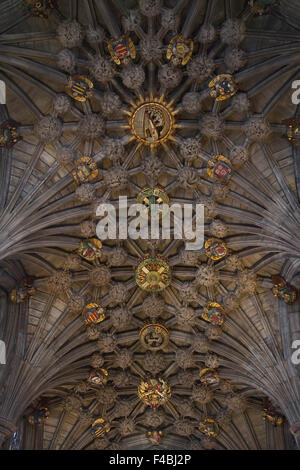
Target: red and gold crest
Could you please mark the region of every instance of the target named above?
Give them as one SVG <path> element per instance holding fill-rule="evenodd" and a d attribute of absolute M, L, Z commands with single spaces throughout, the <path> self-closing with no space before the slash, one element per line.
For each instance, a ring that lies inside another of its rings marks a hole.
<path fill-rule="evenodd" d="M 225 311 L 223 307 L 219 304 L 216 302 L 208 302 L 204 308 L 201 317 L 206 321 L 210 323 L 215 326 L 222 326 L 225 320 Z"/>
<path fill-rule="evenodd" d="M 97 258 L 100 258 L 102 254 L 102 244 L 100 240 L 96 238 L 91 238 L 93 239 L 82 240 L 79 247 L 78 252 L 81 257 L 88 261 L 92 261 Z"/>
<path fill-rule="evenodd" d="M 206 255 L 211 259 L 215 261 L 219 260 L 223 258 L 228 254 L 228 250 L 224 241 L 214 238 L 209 238 L 205 243 Z"/>
<path fill-rule="evenodd" d="M 86 306 L 82 313 L 82 317 L 83 321 L 87 324 L 97 324 L 102 322 L 105 318 L 105 309 L 96 303 L 91 303 L 87 305 Z"/>
<path fill-rule="evenodd" d="M 125 60 L 129 58 L 135 59 L 136 53 L 135 47 L 130 37 L 124 35 L 119 38 L 110 40 L 108 45 L 108 49 L 115 63 L 119 66 Z"/>
<path fill-rule="evenodd" d="M 212 178 L 223 183 L 227 183 L 230 181 L 232 174 L 232 170 L 230 161 L 224 156 L 222 155 L 217 155 L 212 159 L 208 161 L 207 166 L 207 174 Z"/>
<path fill-rule="evenodd" d="M 138 396 L 142 402 L 154 409 L 167 402 L 171 397 L 171 389 L 167 382 L 160 378 L 148 377 L 142 381 L 138 387 Z"/>

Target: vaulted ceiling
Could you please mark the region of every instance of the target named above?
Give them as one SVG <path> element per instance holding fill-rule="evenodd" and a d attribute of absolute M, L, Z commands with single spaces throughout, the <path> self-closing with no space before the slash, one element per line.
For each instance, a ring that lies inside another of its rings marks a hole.
<path fill-rule="evenodd" d="M 111 0 L 57 1 L 47 18 L 33 16 L 23 0 L 3 0 L 0 7 L 0 78 L 7 86 L 7 105 L 1 105 L 0 121 L 15 120 L 21 139 L 10 148 L 0 148 L 0 279 L 1 335 L 7 346 L 7 363 L 0 366 L 0 442 L 5 448 L 44 449 L 154 449 L 147 433 L 161 431 L 160 449 L 294 449 L 300 434 L 299 367 L 291 362 L 293 340 L 300 339 L 299 300 L 289 305 L 273 295 L 271 275 L 280 275 L 289 283 L 300 288 L 300 161 L 299 150 L 287 140 L 284 119 L 297 116 L 297 108 L 291 101 L 291 83 L 299 77 L 300 37 L 298 1 L 283 1 L 268 14 L 259 16 L 244 0 Z M 134 202 L 145 186 L 163 188 L 172 203 L 203 203 L 205 208 L 205 239 L 223 239 L 228 251 L 226 258 L 211 260 L 205 247 L 198 252 L 185 250 L 184 240 L 105 240 L 99 257 L 90 261 L 77 255 L 81 240 L 96 237 L 96 209 L 100 202 L 117 203 L 119 195 L 127 195 L 130 202 Z M 152 148 L 133 138 L 127 119 L 136 103 L 153 95 L 175 110 L 175 128 L 172 138 Z M 141 259 L 147 254 L 167 258 L 172 274 L 171 284 L 160 292 L 150 293 L 138 286 L 134 275 Z M 138 397 L 138 387 L 148 374 L 169 384 L 172 396 L 155 411 Z M 166 57 L 167 47 L 176 33 L 194 41 L 193 55 L 186 65 L 174 65 Z M 217 101 L 209 94 L 209 81 L 221 73 L 232 74 L 239 91 L 229 100 Z M 70 74 L 86 75 L 94 84 L 92 96 L 83 103 L 65 93 Z M 137 55 L 120 64 L 114 62 L 107 45 L 124 34 L 132 39 Z M 73 176 L 74 164 L 82 156 L 91 157 L 97 164 L 98 178 L 76 186 Z M 229 161 L 233 171 L 229 184 L 221 183 L 207 173 L 208 161 L 222 153 Z M 157 324 L 166 335 L 166 343 L 156 350 L 144 341 L 140 330 L 148 323 Z M 34 295 L 22 303 L 13 304 L 8 294 L 27 277 L 33 277 Z M 217 302 L 225 308 L 225 322 L 217 327 L 201 318 L 207 302 Z M 96 303 L 105 309 L 105 321 L 86 326 L 81 314 L 86 304 Z M 268 399 L 274 413 L 284 417 L 283 424 L 276 426 L 263 417 L 264 399 Z M 104 369 L 108 374 L 106 383 L 99 385 L 88 382 L 92 369 Z M 204 435 L 199 424 L 208 419 L 214 420 L 219 428 L 216 437 Z M 107 420 L 106 435 L 95 437 L 91 428 L 97 417 Z M 42 405 L 50 412 L 43 424 L 30 424 L 30 419 Z M 209 367 L 221 380 L 214 384 L 204 384 L 199 373 Z"/>

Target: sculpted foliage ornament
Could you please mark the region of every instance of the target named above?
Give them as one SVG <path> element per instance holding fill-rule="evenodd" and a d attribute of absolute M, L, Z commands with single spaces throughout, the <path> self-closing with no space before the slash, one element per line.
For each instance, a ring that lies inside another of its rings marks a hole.
<path fill-rule="evenodd" d="M 77 187 L 75 191 L 75 196 L 80 202 L 85 203 L 90 203 L 95 200 L 96 193 L 96 189 L 94 185 L 89 183 L 84 183 Z"/>
<path fill-rule="evenodd" d="M 196 312 L 193 308 L 186 306 L 181 306 L 176 313 L 177 320 L 179 324 L 184 325 L 194 326 L 197 320 L 197 316 Z"/>
<path fill-rule="evenodd" d="M 100 353 L 96 352 L 91 356 L 90 365 L 95 369 L 99 369 L 103 366 L 105 361 L 103 356 Z"/>
<path fill-rule="evenodd" d="M 219 279 L 218 272 L 212 264 L 201 264 L 198 269 L 195 276 L 195 281 L 197 286 L 200 287 L 204 286 L 207 287 L 215 286 Z"/>
<path fill-rule="evenodd" d="M 57 31 L 57 36 L 63 47 L 67 48 L 80 47 L 82 43 L 84 36 L 84 32 L 81 24 L 74 20 L 73 21 L 67 20 L 59 24 Z"/>
<path fill-rule="evenodd" d="M 113 333 L 107 332 L 103 333 L 102 332 L 99 336 L 98 345 L 99 349 L 104 353 L 110 353 L 117 350 L 117 345 L 118 345 L 116 336 Z"/>
<path fill-rule="evenodd" d="M 112 58 L 117 65 L 121 65 L 121 63 L 125 61 L 127 63 L 130 58 L 135 60 L 136 54 L 135 47 L 130 37 L 125 35 L 124 35 L 116 39 L 111 39 L 108 44 L 108 49 Z"/>
<path fill-rule="evenodd" d="M 212 159 L 208 161 L 207 166 L 207 174 L 212 178 L 222 183 L 223 183 L 227 184 L 230 180 L 232 175 L 232 170 L 230 161 L 225 157 L 222 155 L 217 155 Z"/>
<path fill-rule="evenodd" d="M 150 376 L 143 380 L 142 380 L 138 387 L 138 396 L 141 400 L 144 403 L 152 408 L 156 408 L 168 402 L 171 397 L 171 389 L 167 382 L 160 378 L 155 378 Z"/>
<path fill-rule="evenodd" d="M 121 306 L 110 311 L 110 317 L 112 324 L 116 329 L 123 328 L 129 324 L 131 319 L 132 315 L 129 309 L 125 306 Z"/>
<path fill-rule="evenodd" d="M 162 257 L 151 258 L 150 259 L 150 255 L 138 264 L 135 277 L 137 285 L 142 289 L 148 291 L 152 292 L 156 292 L 161 291 L 168 287 L 171 282 L 171 269 L 168 263 Z"/>
<path fill-rule="evenodd" d="M 163 5 L 163 1 L 161 0 L 139 0 L 139 6 L 141 13 L 147 17 L 151 18 L 156 16 L 161 12 Z"/>
<path fill-rule="evenodd" d="M 87 324 L 97 324 L 102 322 L 105 318 L 105 309 L 96 303 L 89 303 L 91 304 L 86 305 L 82 313 L 82 318 L 86 325 Z"/>
<path fill-rule="evenodd" d="M 88 99 L 92 97 L 93 91 L 94 86 L 92 81 L 85 76 L 80 74 L 77 74 L 69 76 L 68 83 L 65 87 L 65 90 L 68 95 L 75 100 L 80 102 L 84 102 Z"/>
<path fill-rule="evenodd" d="M 213 392 L 206 386 L 202 384 L 200 385 L 194 385 L 193 388 L 191 397 L 194 401 L 199 403 L 201 404 L 205 404 L 210 403 L 213 399 Z"/>
<path fill-rule="evenodd" d="M 58 118 L 53 116 L 48 115 L 41 118 L 35 123 L 34 128 L 34 134 L 38 137 L 40 141 L 46 144 L 52 144 L 57 142 L 61 136 L 63 125 L 62 121 Z"/>
<path fill-rule="evenodd" d="M 192 421 L 185 418 L 178 418 L 174 423 L 174 428 L 176 433 L 182 436 L 188 437 L 192 435 L 194 431 L 195 426 L 193 422 Z"/>
<path fill-rule="evenodd" d="M 74 292 L 70 292 L 70 296 L 69 297 L 67 306 L 70 312 L 74 314 L 77 314 L 81 312 L 85 304 L 85 297 L 80 294 L 73 291 Z"/>
<path fill-rule="evenodd" d="M 212 369 L 216 369 L 218 368 L 220 364 L 220 360 L 219 356 L 213 353 L 208 353 L 205 357 L 205 366 L 208 368 Z"/>
<path fill-rule="evenodd" d="M 208 340 L 203 334 L 199 333 L 198 333 L 194 335 L 192 340 L 191 343 L 191 347 L 193 351 L 200 353 L 207 353 L 209 348 L 209 344 Z"/>
<path fill-rule="evenodd" d="M 235 95 L 238 89 L 235 83 L 232 75 L 228 74 L 222 74 L 217 76 L 209 82 L 210 96 L 217 101 L 223 101 Z"/>
<path fill-rule="evenodd" d="M 191 57 L 193 52 L 194 45 L 192 39 L 186 39 L 181 35 L 177 35 L 172 38 L 170 42 L 168 47 L 166 56 L 167 60 L 172 60 L 173 65 L 177 66 L 181 65 L 183 66 L 187 64 Z"/>
<path fill-rule="evenodd" d="M 99 338 L 100 334 L 100 332 L 97 324 L 89 324 L 88 326 L 87 324 L 86 332 L 88 339 L 88 340 L 93 341 Z"/>
<path fill-rule="evenodd" d="M 110 283 L 111 279 L 111 272 L 110 268 L 106 265 L 104 264 L 100 264 L 102 265 L 97 265 L 93 267 L 93 268 L 89 270 L 88 276 L 90 284 L 93 286 L 99 287 L 106 286 Z"/>
<path fill-rule="evenodd" d="M 123 436 L 127 436 L 131 434 L 135 431 L 135 427 L 136 427 L 135 423 L 133 419 L 128 417 L 124 417 L 118 424 L 119 431 L 122 437 Z"/>
<path fill-rule="evenodd" d="M 277 275 L 278 276 L 272 276 L 272 281 L 274 286 L 272 290 L 274 296 L 278 297 L 281 300 L 290 305 L 294 303 L 296 301 L 297 297 L 297 292 L 295 288 L 284 280 L 282 277 Z"/>
<path fill-rule="evenodd" d="M 225 402 L 226 406 L 229 411 L 234 411 L 243 412 L 247 407 L 247 403 L 245 398 L 241 395 L 232 392 L 226 397 Z"/>
<path fill-rule="evenodd" d="M 155 323 L 151 323 L 146 325 L 141 329 L 139 333 L 140 341 L 144 348 L 153 351 L 165 348 L 169 341 L 169 333 L 168 329 L 164 326 L 160 324 Z"/>
<path fill-rule="evenodd" d="M 175 361 L 178 366 L 184 369 L 192 368 L 195 367 L 195 359 L 193 353 L 193 351 L 189 349 L 177 349 L 175 356 Z"/>

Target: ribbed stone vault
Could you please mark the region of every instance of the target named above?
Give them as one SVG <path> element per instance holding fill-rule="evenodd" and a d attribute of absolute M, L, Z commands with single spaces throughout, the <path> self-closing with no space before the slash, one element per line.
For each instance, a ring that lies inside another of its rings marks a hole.
<path fill-rule="evenodd" d="M 291 362 L 293 339 L 300 339 L 299 301 L 289 306 L 273 296 L 271 275 L 279 274 L 299 289 L 300 256 L 299 151 L 288 142 L 283 120 L 295 116 L 297 108 L 291 102 L 291 82 L 299 77 L 300 35 L 289 2 L 284 1 L 269 15 L 255 17 L 247 1 L 197 0 L 127 1 L 83 0 L 58 1 L 58 10 L 51 11 L 48 19 L 31 17 L 22 0 L 3 1 L 0 8 L 0 79 L 6 81 L 8 106 L 1 105 L 1 123 L 9 118 L 18 122 L 22 139 L 11 149 L 0 148 L 0 320 L 1 334 L 7 345 L 7 365 L 0 365 L 0 446 L 32 449 L 153 449 L 145 433 L 157 429 L 163 430 L 162 449 L 291 449 L 299 445 L 300 409 L 299 367 Z M 205 238 L 223 238 L 231 254 L 224 260 L 211 262 L 204 251 L 186 252 L 182 240 L 104 242 L 101 260 L 94 263 L 73 256 L 83 238 L 94 236 L 98 202 L 117 202 L 119 195 L 126 195 L 132 203 L 145 185 L 163 187 L 173 203 L 198 202 L 205 204 Z M 153 94 L 174 105 L 178 127 L 172 139 L 152 150 L 130 139 L 125 112 L 141 97 Z M 134 268 L 146 253 L 167 257 L 172 268 L 172 282 L 164 291 L 152 297 L 136 285 Z M 155 412 L 138 400 L 137 386 L 148 373 L 161 376 L 171 385 L 172 398 Z M 147 352 L 140 343 L 139 330 L 150 320 L 164 324 L 171 337 L 164 351 Z M 166 59 L 167 46 L 175 33 L 194 40 L 194 54 L 186 66 L 174 68 Z M 114 65 L 107 48 L 108 40 L 128 33 L 136 46 L 136 57 L 130 64 Z M 208 82 L 219 73 L 232 73 L 240 91 L 227 102 L 215 102 L 209 95 Z M 64 90 L 70 73 L 86 74 L 94 83 L 94 96 L 83 104 L 68 98 Z M 103 178 L 76 188 L 72 175 L 74 161 L 82 155 L 93 157 Z M 219 153 L 229 157 L 234 171 L 228 187 L 207 176 L 207 161 Z M 36 292 L 30 300 L 16 306 L 9 301 L 9 292 L 26 276 L 34 276 Z M 221 329 L 210 327 L 200 316 L 208 300 L 224 305 L 227 319 Z M 96 301 L 106 308 L 106 319 L 96 327 L 84 325 L 80 313 L 87 301 Z M 204 387 L 199 383 L 199 371 L 205 367 L 215 367 L 221 378 L 220 386 Z M 208 416 L 218 422 L 221 431 L 215 439 L 203 438 L 197 424 Z M 44 425 L 32 426 L 27 419 L 42 399 L 51 412 Z M 277 428 L 262 418 L 265 397 L 286 420 Z M 102 439 L 94 439 L 90 429 L 95 418 L 106 415 L 111 430 Z M 87 382 L 92 367 L 108 370 L 108 384 L 96 387 Z M 295 12 L 300 16 L 300 6 L 294 5 Z"/>

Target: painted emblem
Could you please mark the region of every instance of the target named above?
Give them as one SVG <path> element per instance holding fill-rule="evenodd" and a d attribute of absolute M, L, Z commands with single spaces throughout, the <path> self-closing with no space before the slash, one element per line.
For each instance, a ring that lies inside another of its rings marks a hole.
<path fill-rule="evenodd" d="M 257 15 L 261 15 L 270 14 L 273 8 L 279 5 L 280 4 L 279 0 L 249 0 L 248 2 L 251 8 L 253 13 Z"/>
<path fill-rule="evenodd" d="M 200 382 L 206 385 L 216 385 L 220 383 L 220 378 L 216 370 L 207 368 L 200 370 Z"/>
<path fill-rule="evenodd" d="M 153 430 L 155 431 L 150 431 L 146 433 L 146 437 L 147 437 L 151 445 L 160 445 L 161 441 L 163 437 L 163 432 L 161 431 Z"/>
<path fill-rule="evenodd" d="M 94 180 L 98 175 L 98 170 L 96 162 L 90 157 L 84 156 L 83 156 L 75 162 L 75 166 L 73 172 L 72 172 L 74 180 L 77 184 L 79 184 Z"/>
<path fill-rule="evenodd" d="M 201 317 L 206 321 L 211 323 L 212 325 L 217 326 L 222 326 L 225 320 L 225 311 L 221 305 L 216 302 L 208 302 L 206 306 L 204 308 Z"/>
<path fill-rule="evenodd" d="M 194 44 L 191 39 L 186 39 L 181 35 L 176 35 L 170 42 L 168 47 L 166 56 L 167 60 L 171 60 L 174 65 L 177 66 L 181 65 L 183 66 L 187 64 L 191 57 L 193 52 Z"/>
<path fill-rule="evenodd" d="M 274 296 L 278 297 L 279 299 L 283 301 L 287 304 L 293 304 L 295 301 L 297 297 L 297 290 L 293 286 L 288 283 L 280 276 L 272 276 L 272 281 L 274 286 L 272 290 Z"/>
<path fill-rule="evenodd" d="M 82 315 L 83 321 L 87 324 L 93 324 L 91 323 L 97 324 L 102 322 L 105 318 L 105 309 L 101 307 L 96 303 L 89 303 L 84 309 L 82 313 Z"/>
<path fill-rule="evenodd" d="M 130 111 L 124 111 L 124 113 L 128 115 L 129 124 L 123 128 L 129 129 L 132 134 L 131 140 L 137 140 L 139 144 L 154 147 L 162 143 L 164 143 L 169 139 L 174 140 L 173 134 L 175 129 L 180 126 L 175 124 L 175 116 L 176 112 L 173 107 L 172 103 L 166 103 L 163 96 L 160 98 L 149 97 L 148 99 L 141 98 L 136 104 L 132 104 Z"/>
<path fill-rule="evenodd" d="M 7 120 L 0 125 L 0 147 L 8 149 L 12 148 L 16 143 L 22 139 L 17 130 L 17 129 L 19 125 L 18 123 L 12 120 Z"/>
<path fill-rule="evenodd" d="M 35 425 L 44 424 L 49 416 L 50 414 L 49 410 L 45 407 L 41 407 L 33 413 L 28 417 L 28 422 L 33 425 Z"/>
<path fill-rule="evenodd" d="M 137 268 L 135 277 L 137 285 L 144 290 L 154 292 L 162 291 L 170 284 L 171 280 L 171 269 L 167 262 L 161 258 L 151 258 L 149 257 L 140 262 Z"/>
<path fill-rule="evenodd" d="M 26 5 L 31 15 L 46 19 L 48 18 L 49 14 L 52 9 L 57 9 L 57 4 L 55 0 L 25 0 Z"/>
<path fill-rule="evenodd" d="M 262 420 L 267 421 L 275 427 L 276 427 L 283 424 L 284 420 L 284 416 L 278 413 L 268 399 L 264 399 L 264 406 L 262 414 L 264 419 Z"/>
<path fill-rule="evenodd" d="M 93 239 L 82 240 L 79 247 L 78 252 L 80 256 L 88 261 L 92 261 L 97 258 L 100 258 L 102 253 L 101 251 L 102 247 L 102 244 L 100 240 L 95 238 L 91 238 Z"/>
<path fill-rule="evenodd" d="M 122 36 L 118 39 L 111 39 L 108 44 L 108 49 L 114 61 L 119 66 L 124 60 L 128 58 L 135 59 L 136 57 L 136 52 L 135 47 L 130 37 L 126 36 Z"/>
<path fill-rule="evenodd" d="M 169 198 L 164 189 L 158 187 L 152 188 L 145 187 L 137 197 L 137 203 L 142 204 L 148 209 L 148 213 L 151 212 L 152 205 L 156 205 L 159 206 L 159 213 L 161 214 L 165 211 L 162 209 L 164 209 L 163 205 L 169 206 Z"/>
<path fill-rule="evenodd" d="M 142 344 L 146 349 L 151 350 L 157 350 L 162 349 L 168 344 L 169 340 L 169 332 L 167 328 L 160 324 L 148 324 L 143 327 L 139 332 L 140 340 Z"/>
<path fill-rule="evenodd" d="M 227 99 L 231 97 L 236 93 L 238 89 L 233 78 L 231 74 L 222 74 L 217 76 L 209 82 L 210 96 L 217 101 L 222 101 Z"/>
<path fill-rule="evenodd" d="M 229 182 L 232 175 L 231 163 L 230 162 L 227 158 L 222 155 L 217 155 L 212 159 L 208 161 L 207 166 L 207 174 L 212 178 L 223 183 L 227 183 Z"/>
<path fill-rule="evenodd" d="M 206 418 L 206 419 L 200 422 L 198 427 L 200 432 L 208 437 L 215 437 L 218 435 L 219 431 L 219 427 L 215 420 L 214 420 L 210 418 Z"/>
<path fill-rule="evenodd" d="M 154 409 L 166 403 L 171 397 L 171 389 L 169 385 L 161 378 L 147 377 L 143 382 L 142 380 L 138 388 L 138 396 L 142 401 L 144 403 Z"/>
<path fill-rule="evenodd" d="M 108 379 L 108 374 L 107 370 L 103 369 L 97 369 L 93 370 L 92 370 L 89 376 L 88 381 L 90 384 L 95 385 L 104 385 L 107 383 Z"/>
<path fill-rule="evenodd" d="M 13 303 L 18 304 L 23 303 L 28 299 L 33 296 L 35 292 L 35 288 L 33 286 L 33 280 L 30 278 L 26 278 L 21 281 L 19 286 L 11 290 L 10 295 L 10 299 Z"/>
<path fill-rule="evenodd" d="M 215 260 L 219 260 L 223 258 L 228 254 L 228 250 L 224 241 L 214 238 L 210 238 L 205 242 L 205 246 L 206 254 L 210 259 Z"/>
<path fill-rule="evenodd" d="M 110 430 L 110 425 L 105 418 L 97 418 L 92 425 L 92 433 L 94 437 L 99 438 L 104 437 L 105 433 L 108 433 Z"/>
<path fill-rule="evenodd" d="M 300 146 L 300 119 L 298 118 L 290 118 L 292 119 L 286 119 L 281 122 L 287 126 L 287 139 L 295 146 Z"/>
<path fill-rule="evenodd" d="M 89 98 L 91 98 L 93 91 L 94 86 L 91 80 L 87 78 L 87 77 L 83 75 L 76 74 L 69 76 L 68 83 L 65 87 L 65 91 L 69 96 L 77 101 L 81 102 L 85 102 Z"/>

